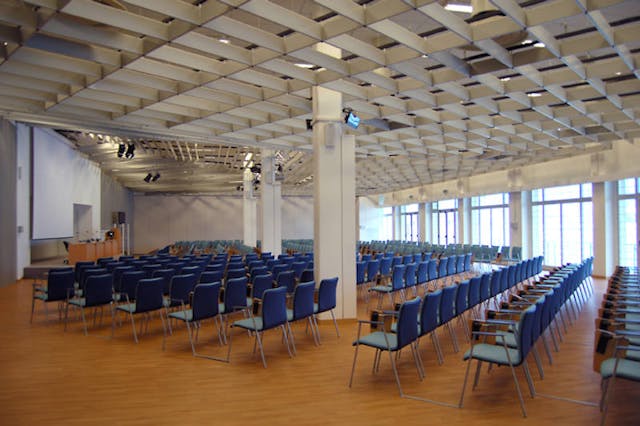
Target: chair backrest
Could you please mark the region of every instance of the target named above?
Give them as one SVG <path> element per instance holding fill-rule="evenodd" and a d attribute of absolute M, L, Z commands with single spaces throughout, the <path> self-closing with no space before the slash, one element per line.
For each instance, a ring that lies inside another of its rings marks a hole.
<path fill-rule="evenodd" d="M 297 261 L 292 263 L 292 269 L 294 273 L 295 278 L 299 280 L 301 276 L 303 271 L 306 269 L 307 263 L 306 261 L 300 262 Z"/>
<path fill-rule="evenodd" d="M 200 276 L 199 282 L 202 283 L 210 283 L 221 282 L 223 278 L 223 271 L 220 270 L 216 271 L 207 271 L 205 270 Z"/>
<path fill-rule="evenodd" d="M 393 259 L 390 257 L 381 257 L 383 258 L 379 259 L 380 264 L 380 268 L 379 270 L 381 275 L 387 277 L 391 275 L 391 268 Z"/>
<path fill-rule="evenodd" d="M 214 282 L 210 283 L 202 283 L 195 286 L 191 304 L 192 314 L 192 321 L 198 321 L 204 319 L 215 317 L 219 311 L 219 306 L 218 301 L 219 297 L 219 293 L 221 286 L 221 282 Z"/>
<path fill-rule="evenodd" d="M 126 271 L 122 273 L 120 281 L 120 292 L 128 295 L 130 301 L 133 301 L 135 298 L 137 285 L 140 280 L 146 278 L 146 275 L 144 271 L 137 270 L 133 269 L 135 270 Z"/>
<path fill-rule="evenodd" d="M 66 270 L 56 271 L 50 271 L 48 275 L 47 290 L 47 301 L 57 301 L 64 300 L 68 297 L 73 296 L 74 284 L 74 271 L 70 269 Z"/>
<path fill-rule="evenodd" d="M 438 279 L 439 278 L 438 271 L 438 264 L 436 260 L 431 258 L 428 262 L 427 272 L 428 280 L 429 281 L 433 281 Z"/>
<path fill-rule="evenodd" d="M 489 299 L 491 296 L 491 284 L 493 279 L 493 275 L 489 273 L 483 273 L 480 278 L 479 301 L 482 302 Z"/>
<path fill-rule="evenodd" d="M 394 291 L 402 289 L 404 285 L 404 278 L 406 265 L 398 264 L 393 267 L 392 272 L 392 290 Z"/>
<path fill-rule="evenodd" d="M 157 277 L 155 278 L 144 278 L 139 281 L 136 290 L 136 297 L 135 313 L 141 313 L 156 310 L 163 307 L 163 277 Z"/>
<path fill-rule="evenodd" d="M 197 282 L 197 277 L 193 274 L 181 274 L 179 275 L 175 275 L 171 278 L 170 289 L 169 293 L 172 304 L 179 304 L 181 301 L 186 304 L 189 302 L 189 295 L 193 290 Z"/>
<path fill-rule="evenodd" d="M 520 363 L 525 359 L 532 347 L 532 336 L 536 312 L 536 305 L 532 305 L 523 312 L 518 327 L 518 334 L 517 339 L 518 345 L 518 349 L 520 353 Z"/>
<path fill-rule="evenodd" d="M 225 264 L 221 263 L 209 263 L 205 268 L 206 271 L 220 271 L 224 272 L 225 268 Z"/>
<path fill-rule="evenodd" d="M 416 340 L 418 336 L 418 316 L 421 299 L 417 296 L 415 299 L 404 302 L 401 306 L 398 314 L 397 333 L 397 343 L 398 341 L 397 349 L 400 349 Z"/>
<path fill-rule="evenodd" d="M 153 277 L 154 270 L 155 271 L 163 268 L 163 265 L 155 263 L 152 264 L 147 264 L 142 267 L 142 270 L 146 272 L 148 278 Z"/>
<path fill-rule="evenodd" d="M 289 270 L 290 269 L 289 265 L 283 263 L 279 263 L 279 264 L 273 266 L 272 270 L 271 270 L 274 276 L 276 277 L 281 273 Z"/>
<path fill-rule="evenodd" d="M 481 300 L 481 296 L 480 294 L 482 278 L 481 276 L 472 277 L 469 281 L 468 302 L 468 308 L 472 308 L 479 304 Z"/>
<path fill-rule="evenodd" d="M 417 282 L 416 279 L 416 271 L 417 265 L 414 263 L 409 263 L 404 265 L 405 267 L 405 287 L 411 287 L 415 286 Z"/>
<path fill-rule="evenodd" d="M 287 319 L 286 308 L 286 288 L 282 287 L 269 289 L 264 291 L 263 296 L 262 316 L 263 322 L 263 329 L 270 329 L 285 324 Z"/>
<path fill-rule="evenodd" d="M 273 288 L 273 277 L 268 271 L 264 274 L 255 276 L 252 285 L 252 297 L 262 299 L 264 291 L 268 289 Z"/>
<path fill-rule="evenodd" d="M 452 286 L 443 287 L 442 292 L 441 303 L 439 313 L 439 320 L 440 324 L 443 324 L 455 317 L 455 300 L 458 287 L 454 285 Z"/>
<path fill-rule="evenodd" d="M 311 316 L 314 312 L 314 302 L 315 282 L 311 281 L 306 283 L 301 283 L 296 286 L 293 297 L 293 321 Z"/>
<path fill-rule="evenodd" d="M 402 258 L 402 263 L 406 265 L 410 263 L 413 263 L 413 255 L 411 254 L 409 255 L 403 255 Z"/>
<path fill-rule="evenodd" d="M 234 269 L 228 269 L 226 275 L 226 279 L 233 279 L 237 278 L 246 277 L 246 272 L 244 268 L 236 268 Z"/>
<path fill-rule="evenodd" d="M 180 274 L 183 275 L 193 274 L 195 277 L 196 282 L 198 281 L 200 276 L 204 269 L 204 267 L 200 266 L 186 266 L 181 269 Z"/>
<path fill-rule="evenodd" d="M 378 260 L 372 260 L 367 263 L 367 279 L 366 277 L 367 282 L 373 282 L 378 277 L 380 270 L 380 261 Z"/>
<path fill-rule="evenodd" d="M 154 270 L 152 274 L 152 278 L 161 277 L 163 278 L 163 294 L 169 294 L 170 289 L 170 285 L 172 277 L 176 275 L 177 271 L 171 268 L 165 268 L 163 269 L 158 269 Z"/>
<path fill-rule="evenodd" d="M 456 270 L 457 264 L 456 265 L 457 260 L 457 256 L 453 255 L 449 257 L 447 265 L 447 275 L 455 275 L 457 272 L 457 268 Z"/>
<path fill-rule="evenodd" d="M 465 271 L 465 266 L 464 268 L 465 262 L 464 264 L 465 259 L 465 255 L 461 254 L 456 257 L 456 272 L 459 274 Z"/>
<path fill-rule="evenodd" d="M 338 281 L 339 277 L 334 277 L 332 278 L 322 279 L 318 291 L 318 313 L 328 311 L 336 307 L 336 297 Z"/>
<path fill-rule="evenodd" d="M 367 265 L 367 262 L 363 261 L 361 262 L 356 262 L 356 284 L 361 284 L 365 283 L 365 269 Z"/>
<path fill-rule="evenodd" d="M 438 265 L 438 277 L 441 278 L 446 277 L 448 274 L 448 265 L 449 259 L 446 257 L 442 257 L 444 258 L 440 258 Z"/>
<path fill-rule="evenodd" d="M 309 262 L 308 266 L 308 269 L 305 269 L 302 274 L 300 278 L 300 282 L 305 282 L 314 281 L 314 272 L 313 268 L 310 267 L 313 262 Z"/>
<path fill-rule="evenodd" d="M 97 275 L 92 275 L 88 277 L 85 283 L 84 293 L 85 301 L 85 307 L 97 306 L 107 304 L 113 302 L 113 296 L 112 283 L 113 279 L 112 274 L 108 273 Z"/>
<path fill-rule="evenodd" d="M 466 280 L 461 282 L 457 285 L 458 288 L 456 294 L 456 304 L 455 302 L 456 310 L 456 315 L 460 315 L 466 311 L 470 307 L 468 295 L 469 295 L 470 281 Z"/>
<path fill-rule="evenodd" d="M 421 261 L 418 265 L 416 276 L 416 280 L 418 285 L 424 284 L 424 283 L 428 282 L 428 261 Z"/>
<path fill-rule="evenodd" d="M 420 335 L 423 335 L 436 329 L 439 324 L 439 313 L 442 294 L 442 288 L 426 294 L 424 298 L 420 315 Z"/>
<path fill-rule="evenodd" d="M 471 265 L 472 253 L 468 253 L 464 255 L 464 271 L 470 271 L 471 269 Z"/>
<path fill-rule="evenodd" d="M 80 288 L 84 289 L 88 277 L 95 275 L 102 275 L 108 273 L 107 269 L 105 268 L 89 268 L 83 270 L 82 275 L 81 281 L 79 284 Z"/>
<path fill-rule="evenodd" d="M 224 312 L 229 313 L 239 309 L 246 308 L 247 306 L 247 285 L 248 281 L 246 277 L 243 277 L 228 279 L 226 283 L 224 294 Z"/>
<path fill-rule="evenodd" d="M 80 262 L 76 262 L 74 269 L 75 277 L 75 281 L 79 283 L 81 282 L 81 274 L 84 269 L 92 268 L 96 268 L 97 267 L 93 261 L 78 261 Z"/>
<path fill-rule="evenodd" d="M 503 270 L 501 269 L 497 269 L 499 270 L 495 270 L 491 273 L 490 286 L 490 297 L 493 297 L 500 293 L 502 278 Z"/>
<path fill-rule="evenodd" d="M 295 276 L 294 271 L 290 270 L 284 271 L 279 273 L 276 277 L 276 282 L 278 287 L 283 287 L 287 288 L 287 293 L 293 293 L 295 288 Z"/>
<path fill-rule="evenodd" d="M 502 273 L 500 277 L 500 292 L 503 292 L 509 289 L 509 284 L 510 286 L 509 279 L 509 272 L 508 268 L 504 268 L 500 270 Z"/>

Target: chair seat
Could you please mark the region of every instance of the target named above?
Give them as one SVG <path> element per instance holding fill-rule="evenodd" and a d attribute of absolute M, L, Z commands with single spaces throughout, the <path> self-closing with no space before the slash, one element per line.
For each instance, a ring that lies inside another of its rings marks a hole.
<path fill-rule="evenodd" d="M 520 359 L 520 355 L 517 349 L 509 348 L 506 350 L 501 344 L 491 344 L 481 343 L 473 346 L 473 358 L 478 360 L 490 362 L 502 365 L 509 365 L 509 359 L 507 356 L 507 350 L 511 360 L 511 365 L 519 365 L 521 361 Z M 470 349 L 465 352 L 463 357 L 464 361 L 470 359 L 471 349 Z"/>
<path fill-rule="evenodd" d="M 386 333 L 381 331 L 377 331 L 362 337 L 354 342 L 353 345 L 360 344 L 370 346 L 378 349 L 385 350 L 391 350 L 393 351 L 397 349 L 397 335 L 394 333 Z M 387 341 L 389 342 L 389 346 L 387 346 Z M 385 340 L 385 334 L 387 338 Z"/>
<path fill-rule="evenodd" d="M 233 324 L 234 327 L 240 327 L 248 330 L 257 331 L 262 331 L 263 327 L 263 322 L 261 317 L 256 317 L 252 318 L 248 318 L 235 321 Z"/>
<path fill-rule="evenodd" d="M 74 298 L 69 300 L 69 304 L 76 306 L 84 307 L 86 304 L 86 299 L 83 297 L 79 297 L 81 298 Z"/>
<path fill-rule="evenodd" d="M 46 293 L 37 293 L 36 295 L 35 293 L 33 297 L 36 299 L 38 299 L 46 302 L 46 301 L 50 300 L 48 298 L 48 294 Z"/>
<path fill-rule="evenodd" d="M 122 304 L 117 306 L 116 309 L 119 310 L 129 313 L 135 313 L 136 311 L 136 303 L 128 303 L 126 304 Z"/>
<path fill-rule="evenodd" d="M 375 286 L 371 288 L 370 287 L 370 291 L 381 292 L 385 293 L 389 293 L 393 291 L 393 288 L 390 286 Z"/>
<path fill-rule="evenodd" d="M 635 381 L 640 381 L 640 362 L 627 359 L 619 359 L 618 366 L 616 372 L 616 377 L 620 377 Z M 614 358 L 610 358 L 604 361 L 603 361 L 600 367 L 600 372 L 603 379 L 607 379 L 612 377 L 616 359 Z"/>
<path fill-rule="evenodd" d="M 181 321 L 190 322 L 193 320 L 193 311 L 190 309 L 183 311 L 182 310 L 174 312 L 169 313 L 169 317 L 181 320 Z"/>

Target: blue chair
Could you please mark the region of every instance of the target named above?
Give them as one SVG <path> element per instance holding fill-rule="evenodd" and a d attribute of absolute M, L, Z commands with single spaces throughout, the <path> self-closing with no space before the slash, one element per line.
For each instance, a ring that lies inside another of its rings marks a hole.
<path fill-rule="evenodd" d="M 280 272 L 276 277 L 276 287 L 284 287 L 287 289 L 287 293 L 293 293 L 296 286 L 296 283 L 294 271 L 290 270 L 286 270 L 288 271 Z"/>
<path fill-rule="evenodd" d="M 169 315 L 169 308 L 175 307 L 188 304 L 190 295 L 197 283 L 197 277 L 193 274 L 182 274 L 178 275 L 174 275 L 171 279 L 169 292 L 168 296 L 163 297 L 163 302 L 167 318 Z M 172 329 L 170 320 L 168 325 L 169 333 L 172 334 Z M 164 293 L 164 279 L 163 282 L 163 295 Z"/>
<path fill-rule="evenodd" d="M 428 259 L 427 274 L 427 289 L 430 287 L 429 284 L 433 283 L 433 289 L 435 290 L 437 287 L 437 282 L 439 278 L 438 269 L 438 263 L 436 259 Z"/>
<path fill-rule="evenodd" d="M 448 286 L 443 288 L 439 313 L 439 325 L 446 325 L 449 331 L 455 353 L 459 352 L 459 349 L 456 336 L 452 326 L 451 321 L 456 316 L 455 304 L 458 287 L 454 285 L 455 286 Z"/>
<path fill-rule="evenodd" d="M 271 271 L 274 276 L 277 277 L 280 273 L 285 272 L 289 270 L 289 265 L 285 264 L 276 264 L 278 265 L 274 265 L 272 270 Z"/>
<path fill-rule="evenodd" d="M 59 302 L 58 312 L 60 320 L 62 316 L 62 308 L 67 300 L 73 296 L 74 292 L 74 272 L 71 268 L 63 270 L 49 271 L 47 279 L 47 286 L 43 287 L 34 283 L 32 287 L 32 301 L 30 323 L 32 323 L 36 299 L 42 301 L 45 307 L 45 315 L 48 315 L 47 304 L 51 302 Z"/>
<path fill-rule="evenodd" d="M 370 291 L 378 293 L 378 303 L 377 307 L 379 310 L 382 306 L 382 300 L 384 294 L 388 293 L 392 308 L 394 304 L 395 293 L 399 292 L 402 300 L 404 301 L 404 296 L 401 291 L 404 287 L 405 265 L 399 264 L 393 267 L 392 278 L 391 285 L 381 285 L 375 286 L 369 289 Z"/>
<path fill-rule="evenodd" d="M 293 295 L 293 309 L 287 309 L 287 324 L 288 330 L 291 340 L 291 345 L 293 349 L 293 354 L 297 353 L 294 336 L 291 327 L 291 323 L 300 320 L 307 319 L 314 340 L 314 344 L 318 345 L 317 331 L 316 329 L 317 325 L 314 318 L 314 302 L 315 282 L 311 281 L 312 282 L 301 283 L 296 286 Z"/>
<path fill-rule="evenodd" d="M 219 271 L 209 271 L 205 270 L 200 276 L 199 283 L 209 283 L 222 282 L 223 278 L 223 271 L 217 270 Z"/>
<path fill-rule="evenodd" d="M 209 319 L 213 319 L 217 328 L 219 341 L 222 345 L 222 323 L 218 322 L 219 318 L 219 304 L 218 306 L 219 293 L 221 286 L 220 282 L 204 283 L 196 285 L 193 294 L 190 309 L 183 302 L 181 310 L 169 314 L 169 319 L 173 319 L 182 321 L 186 323 L 189 341 L 191 345 L 193 356 L 226 362 L 228 362 L 228 358 L 225 359 L 197 353 L 195 346 L 198 338 L 198 334 L 202 321 Z M 195 338 L 193 334 L 194 327 L 196 332 Z"/>
<path fill-rule="evenodd" d="M 74 306 L 80 309 L 83 323 L 84 334 L 87 335 L 87 325 L 84 311 L 87 308 L 101 308 L 101 319 L 102 317 L 102 308 L 109 304 L 112 318 L 112 320 L 114 315 L 113 306 L 113 292 L 112 283 L 113 279 L 112 274 L 92 275 L 86 278 L 85 285 L 82 296 L 77 296 L 67 300 L 65 311 L 65 324 L 64 328 L 66 332 L 67 327 L 68 311 L 69 306 Z M 96 316 L 94 312 L 94 323 L 95 325 Z"/>
<path fill-rule="evenodd" d="M 286 325 L 287 320 L 286 301 L 286 287 L 279 287 L 264 291 L 263 296 L 263 303 L 261 316 L 257 317 L 252 315 L 248 318 L 234 321 L 232 328 L 236 327 L 244 329 L 254 333 L 257 345 L 258 345 L 264 368 L 267 368 L 262 340 L 264 332 L 270 329 L 280 328 L 283 334 L 283 338 L 290 356 L 293 356 L 290 350 Z M 228 358 L 231 350 L 232 333 L 229 334 Z"/>
<path fill-rule="evenodd" d="M 419 297 L 402 304 L 398 312 L 397 332 L 393 333 L 387 330 L 375 331 L 362 337 L 362 324 L 374 324 L 380 327 L 385 326 L 383 321 L 378 322 L 362 320 L 358 321 L 358 332 L 357 337 L 353 344 L 355 346 L 355 350 L 349 384 L 351 388 L 353 380 L 359 347 L 362 345 L 374 348 L 376 351 L 374 359 L 374 372 L 378 371 L 381 355 L 384 351 L 388 352 L 390 361 L 398 388 L 401 397 L 404 396 L 396 366 L 396 361 L 393 353 L 410 346 L 419 377 L 422 381 L 423 375 L 423 371 L 416 345 L 418 337 L 418 314 L 421 301 Z"/>
<path fill-rule="evenodd" d="M 404 285 L 405 289 L 411 288 L 413 292 L 413 297 L 417 296 L 416 283 L 417 285 L 416 273 L 417 265 L 414 263 L 405 264 L 405 270 Z"/>
<path fill-rule="evenodd" d="M 419 321 L 419 338 L 427 334 L 429 334 L 435 349 L 439 364 L 443 364 L 443 356 L 436 330 L 439 325 L 439 312 L 442 294 L 442 289 L 437 290 L 426 294 L 426 295 L 422 304 Z"/>
<path fill-rule="evenodd" d="M 116 311 L 121 311 L 129 314 L 132 326 L 134 341 L 138 344 L 138 335 L 136 331 L 134 316 L 138 314 L 142 314 L 143 318 L 141 325 L 141 332 L 147 329 L 151 317 L 150 313 L 154 311 L 159 311 L 160 316 L 163 328 L 163 351 L 165 346 L 166 332 L 165 318 L 163 314 L 164 309 L 163 288 L 163 280 L 160 276 L 155 278 L 146 278 L 139 281 L 136 289 L 134 302 L 127 301 L 127 303 L 116 306 Z"/>
<path fill-rule="evenodd" d="M 419 287 L 423 287 L 423 289 L 426 293 L 426 288 L 428 281 L 428 261 L 422 261 L 418 263 L 416 275 L 416 285 Z"/>
<path fill-rule="evenodd" d="M 469 341 L 469 332 L 468 325 L 466 321 L 465 316 L 466 311 L 470 308 L 469 301 L 469 295 L 470 281 L 467 280 L 459 283 L 457 287 L 455 303 L 455 317 L 457 318 L 458 322 L 462 322 L 462 325 L 465 332 L 465 338 Z"/>
<path fill-rule="evenodd" d="M 118 289 L 117 287 L 114 296 L 114 300 L 117 302 L 123 302 L 127 300 L 130 302 L 135 300 L 135 294 L 138 282 L 146 277 L 146 273 L 143 271 L 134 269 L 132 270 L 125 271 L 121 274 L 120 285 Z"/>
<path fill-rule="evenodd" d="M 360 262 L 356 262 L 356 288 L 362 292 L 362 291 L 366 291 L 366 287 L 364 284 L 366 283 L 365 279 L 365 274 L 367 263 L 368 262 L 362 261 Z"/>
<path fill-rule="evenodd" d="M 306 268 L 307 264 L 307 262 L 294 262 L 290 265 L 292 265 L 292 270 L 293 270 L 296 281 L 301 282 L 300 279 L 303 272 Z"/>
<path fill-rule="evenodd" d="M 253 306 L 253 298 L 247 296 L 247 292 L 248 282 L 246 276 L 244 277 L 231 279 L 227 281 L 224 290 L 223 299 L 221 303 L 219 303 L 219 311 L 223 319 L 227 324 L 227 317 L 236 312 L 243 312 L 245 316 L 250 312 L 249 308 Z M 226 332 L 223 336 L 226 341 Z"/>
<path fill-rule="evenodd" d="M 252 295 L 253 299 L 262 299 L 264 291 L 268 289 L 273 288 L 273 276 L 268 272 L 263 275 L 259 275 L 254 278 L 252 285 Z"/>
<path fill-rule="evenodd" d="M 246 277 L 246 272 L 244 268 L 237 268 L 235 269 L 228 269 L 226 274 L 226 278 L 227 280 L 239 278 Z"/>
<path fill-rule="evenodd" d="M 163 294 L 169 294 L 170 288 L 171 278 L 177 274 L 175 269 L 167 268 L 163 269 L 158 269 L 154 270 L 151 277 L 154 278 L 158 277 L 162 277 L 164 281 L 163 282 Z"/>
<path fill-rule="evenodd" d="M 463 400 L 469 372 L 472 360 L 477 360 L 477 368 L 473 388 L 477 386 L 482 363 L 486 362 L 500 366 L 509 366 L 514 380 L 523 416 L 527 417 L 524 402 L 515 371 L 515 367 L 522 365 L 524 369 L 532 398 L 535 393 L 526 360 L 528 354 L 532 347 L 532 337 L 536 307 L 532 305 L 523 312 L 517 325 L 514 329 L 517 334 L 516 339 L 517 347 L 511 348 L 507 345 L 506 338 L 501 333 L 483 330 L 473 331 L 471 348 L 464 354 L 463 359 L 468 362 L 462 391 L 458 407 L 463 407 Z M 491 336 L 496 338 L 496 343 L 476 343 L 476 341 Z M 475 321 L 480 325 L 493 325 L 489 319 L 483 322 Z M 505 323 L 505 321 L 494 321 L 493 323 Z"/>
<path fill-rule="evenodd" d="M 340 337 L 338 326 L 333 310 L 336 306 L 337 300 L 336 294 L 337 294 L 338 277 L 329 278 L 321 280 L 318 290 L 318 302 L 313 305 L 314 319 L 317 328 L 317 315 L 323 312 L 330 312 L 336 331 L 337 336 Z M 319 328 L 318 328 L 317 337 L 320 344 L 320 337 Z"/>
<path fill-rule="evenodd" d="M 307 282 L 314 281 L 314 270 L 312 269 L 305 269 L 302 274 L 300 280 L 300 282 Z"/>
<path fill-rule="evenodd" d="M 448 275 L 448 268 L 449 258 L 445 257 L 441 258 L 440 259 L 438 265 L 438 276 L 440 280 L 441 278 L 441 284 L 443 287 L 446 283 L 446 279 Z"/>

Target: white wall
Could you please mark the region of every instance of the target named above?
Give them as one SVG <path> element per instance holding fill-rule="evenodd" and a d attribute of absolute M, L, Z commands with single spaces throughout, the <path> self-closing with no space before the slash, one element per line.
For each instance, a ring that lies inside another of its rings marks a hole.
<path fill-rule="evenodd" d="M 212 196 L 152 195 L 134 194 L 133 223 L 132 233 L 134 240 L 133 249 L 134 253 L 145 253 L 180 240 L 213 240 L 220 239 L 243 240 L 243 200 L 241 196 Z M 288 239 L 313 238 L 313 197 L 282 197 L 282 237 Z M 258 235 L 261 235 L 262 223 L 258 219 Z M 261 212 L 261 203 L 258 198 L 258 212 Z"/>
<path fill-rule="evenodd" d="M 377 204 L 377 197 L 376 202 L 368 197 L 359 197 L 359 233 L 358 240 L 363 241 L 379 240 L 383 238 L 383 232 L 382 228 L 383 218 L 383 208 Z"/>

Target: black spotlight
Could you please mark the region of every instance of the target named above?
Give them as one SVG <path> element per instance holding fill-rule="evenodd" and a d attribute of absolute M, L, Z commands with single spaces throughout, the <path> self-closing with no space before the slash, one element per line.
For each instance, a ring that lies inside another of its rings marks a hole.
<path fill-rule="evenodd" d="M 118 147 L 117 156 L 118 158 L 122 158 L 125 153 L 126 148 L 124 143 L 120 143 Z"/>
<path fill-rule="evenodd" d="M 154 182 L 155 182 L 162 176 L 157 172 L 152 178 L 151 181 Z"/>
<path fill-rule="evenodd" d="M 153 177 L 151 173 L 148 173 L 146 177 L 143 180 L 148 183 L 150 182 Z"/>
<path fill-rule="evenodd" d="M 306 129 L 308 130 L 312 130 L 313 128 L 313 123 L 312 119 L 306 119 Z"/>
<path fill-rule="evenodd" d="M 130 143 L 127 148 L 125 155 L 126 159 L 130 159 L 134 158 L 135 146 L 134 144 Z"/>

